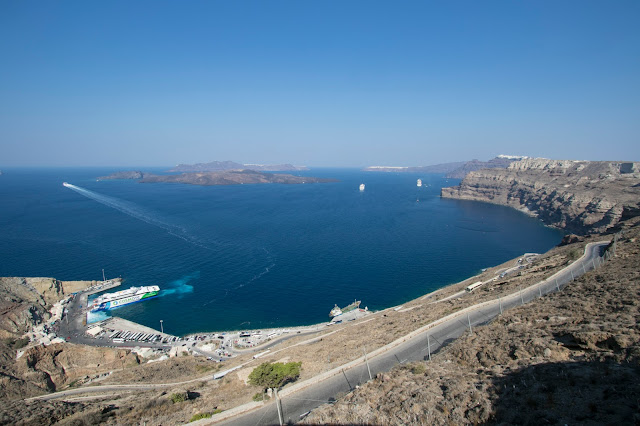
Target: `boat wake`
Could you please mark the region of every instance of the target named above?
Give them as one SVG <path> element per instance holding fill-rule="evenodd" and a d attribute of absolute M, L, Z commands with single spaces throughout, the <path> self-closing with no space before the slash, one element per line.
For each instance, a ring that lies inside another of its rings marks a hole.
<path fill-rule="evenodd" d="M 195 287 L 187 283 L 191 281 L 199 278 L 201 272 L 197 271 L 193 273 L 185 276 L 168 284 L 168 287 L 161 290 L 158 297 L 162 297 L 172 295 L 182 296 L 183 294 L 193 293 Z"/>
<path fill-rule="evenodd" d="M 181 239 L 193 245 L 210 250 L 212 249 L 187 233 L 186 229 L 182 227 L 168 223 L 165 221 L 157 218 L 157 215 L 131 202 L 126 201 L 113 197 L 102 194 L 65 182 L 62 185 L 86 197 L 144 222 L 162 229 L 171 235 Z"/>
<path fill-rule="evenodd" d="M 89 324 L 99 322 L 107 319 L 111 317 L 108 315 L 107 311 L 98 311 L 94 312 L 88 311 L 86 320 L 88 325 Z"/>

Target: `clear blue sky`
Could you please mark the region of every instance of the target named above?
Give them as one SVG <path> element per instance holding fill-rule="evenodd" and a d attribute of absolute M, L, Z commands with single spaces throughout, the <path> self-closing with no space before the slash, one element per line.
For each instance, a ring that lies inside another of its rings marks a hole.
<path fill-rule="evenodd" d="M 0 1 L 0 166 L 145 166 L 226 160 L 250 163 L 290 163 L 314 166 L 421 165 L 476 158 L 485 160 L 502 153 L 570 159 L 608 160 L 640 160 L 640 2 L 636 1 L 320 1 L 32 1 Z"/>

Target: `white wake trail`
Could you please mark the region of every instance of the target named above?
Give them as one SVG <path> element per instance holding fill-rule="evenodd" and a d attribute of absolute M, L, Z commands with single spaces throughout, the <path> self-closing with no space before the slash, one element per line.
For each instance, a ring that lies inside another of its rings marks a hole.
<path fill-rule="evenodd" d="M 98 202 L 104 205 L 117 210 L 139 220 L 162 229 L 166 231 L 170 234 L 187 242 L 196 246 L 210 250 L 211 249 L 187 234 L 184 228 L 168 223 L 155 217 L 156 215 L 133 203 L 116 198 L 94 192 L 90 190 L 71 184 L 64 182 L 64 186 L 88 198 Z"/>

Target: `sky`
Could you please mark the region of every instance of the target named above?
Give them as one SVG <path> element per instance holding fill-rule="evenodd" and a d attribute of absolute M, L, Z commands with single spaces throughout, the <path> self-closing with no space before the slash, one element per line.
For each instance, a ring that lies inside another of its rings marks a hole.
<path fill-rule="evenodd" d="M 487 160 L 501 153 L 560 159 L 640 161 L 640 1 L 358 1 L 354 0 L 230 1 L 4 1 L 0 2 L 0 166 L 170 166 L 175 164 L 230 160 L 246 163 L 288 163 L 311 166 L 360 167 L 372 165 L 417 166 L 475 159 Z"/>

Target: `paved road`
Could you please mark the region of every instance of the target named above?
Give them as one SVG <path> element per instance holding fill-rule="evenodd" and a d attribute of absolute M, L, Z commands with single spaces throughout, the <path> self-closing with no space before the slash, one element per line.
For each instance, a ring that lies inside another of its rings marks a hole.
<path fill-rule="evenodd" d="M 421 329 L 413 333 L 409 337 L 391 344 L 392 348 L 381 353 L 369 357 L 369 367 L 373 377 L 380 372 L 386 372 L 396 365 L 419 360 L 428 360 L 429 350 L 432 354 L 464 333 L 468 333 L 474 327 L 488 323 L 503 311 L 533 300 L 541 296 L 561 289 L 576 277 L 598 266 L 604 261 L 599 254 L 608 242 L 590 244 L 586 247 L 584 256 L 566 268 L 541 282 L 501 299 L 482 303 L 462 310 Z M 283 389 L 280 393 L 285 422 L 297 422 L 305 414 L 322 404 L 333 402 L 339 394 L 348 392 L 369 380 L 369 372 L 362 357 L 352 367 L 339 371 L 323 380 L 317 378 Z M 223 425 L 270 425 L 279 423 L 275 402 L 271 402 L 262 407 L 223 421 Z M 221 416 L 198 423 L 206 424 L 218 421 Z M 240 407 L 229 412 L 240 411 Z"/>

